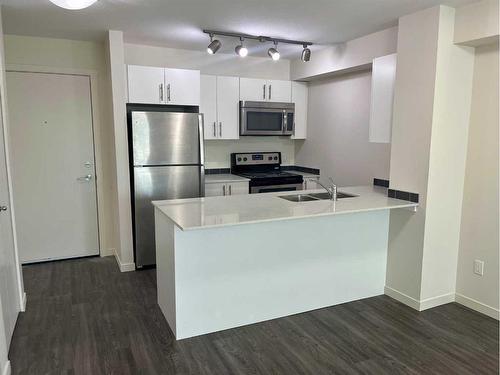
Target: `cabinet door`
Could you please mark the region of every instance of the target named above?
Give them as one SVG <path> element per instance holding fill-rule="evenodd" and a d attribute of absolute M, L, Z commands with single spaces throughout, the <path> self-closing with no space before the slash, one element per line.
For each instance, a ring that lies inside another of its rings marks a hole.
<path fill-rule="evenodd" d="M 181 105 L 189 105 L 200 106 L 200 72 L 196 70 L 174 69 L 167 68 L 165 71 L 166 97 L 166 101 L 168 104 Z"/>
<path fill-rule="evenodd" d="M 128 102 L 131 103 L 159 104 L 165 104 L 164 68 L 142 66 L 128 65 Z"/>
<path fill-rule="evenodd" d="M 392 118 L 394 91 L 396 68 L 396 54 L 392 54 L 374 59 L 372 67 L 372 80 L 371 103 L 369 130 L 369 141 L 377 143 L 390 143 L 391 139 Z"/>
<path fill-rule="evenodd" d="M 217 126 L 217 77 L 209 75 L 200 75 L 200 106 L 199 110 L 204 116 L 204 140 L 217 139 L 218 134 L 216 126 Z"/>
<path fill-rule="evenodd" d="M 240 78 L 240 100 L 245 101 L 263 101 L 267 100 L 267 84 L 266 80 L 262 79 L 244 78 Z"/>
<path fill-rule="evenodd" d="M 216 196 L 220 196 L 225 195 L 224 193 L 226 189 L 226 184 L 222 183 L 205 183 L 205 196 L 207 197 Z"/>
<path fill-rule="evenodd" d="M 242 195 L 249 194 L 249 183 L 247 182 L 234 182 L 228 184 L 227 191 L 229 195 Z"/>
<path fill-rule="evenodd" d="M 239 139 L 239 77 L 227 77 L 217 76 L 217 107 L 218 131 L 219 131 L 218 135 L 220 139 Z"/>
<path fill-rule="evenodd" d="M 279 80 L 267 80 L 267 100 L 274 102 L 291 102 L 291 81 Z"/>
<path fill-rule="evenodd" d="M 307 134 L 307 118 L 308 96 L 308 88 L 307 83 L 299 82 L 292 82 L 292 102 L 295 103 L 295 115 L 294 113 L 295 127 L 294 133 L 291 139 L 305 139 Z"/>

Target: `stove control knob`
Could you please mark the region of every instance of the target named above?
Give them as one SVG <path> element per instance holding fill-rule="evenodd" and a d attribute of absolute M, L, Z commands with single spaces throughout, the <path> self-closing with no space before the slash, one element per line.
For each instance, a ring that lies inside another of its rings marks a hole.
<path fill-rule="evenodd" d="M 278 160 L 278 157 L 276 156 L 275 155 L 274 160 Z"/>
<path fill-rule="evenodd" d="M 240 156 L 239 158 L 238 156 L 237 161 L 241 162 L 242 158 Z"/>
<path fill-rule="evenodd" d="M 247 161 L 248 160 L 246 156 L 245 158 L 244 156 L 243 161 Z"/>

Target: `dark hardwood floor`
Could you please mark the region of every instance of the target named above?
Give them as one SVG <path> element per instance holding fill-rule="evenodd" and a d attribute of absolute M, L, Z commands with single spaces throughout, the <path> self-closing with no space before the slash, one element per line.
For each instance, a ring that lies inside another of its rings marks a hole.
<path fill-rule="evenodd" d="M 120 273 L 113 258 L 92 258 L 25 266 L 23 270 L 28 302 L 27 311 L 19 317 L 9 353 L 14 374 L 215 374 L 287 374 L 499 374 L 499 322 L 453 303 L 419 313 L 385 296 L 376 297 L 275 320 L 176 342 L 156 303 L 155 270 Z"/>

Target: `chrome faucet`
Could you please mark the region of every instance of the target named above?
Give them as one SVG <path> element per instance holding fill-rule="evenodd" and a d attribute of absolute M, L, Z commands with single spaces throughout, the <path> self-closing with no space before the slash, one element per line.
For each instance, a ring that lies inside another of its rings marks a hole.
<path fill-rule="evenodd" d="M 330 183 L 331 183 L 328 187 L 326 186 L 318 180 L 316 182 L 327 191 L 330 197 L 330 200 L 335 201 L 337 201 L 337 186 L 334 182 L 332 178 L 333 177 L 329 177 Z"/>

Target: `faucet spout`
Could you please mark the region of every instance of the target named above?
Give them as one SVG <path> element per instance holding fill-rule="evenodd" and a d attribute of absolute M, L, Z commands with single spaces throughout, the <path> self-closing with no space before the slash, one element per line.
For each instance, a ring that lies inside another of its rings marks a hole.
<path fill-rule="evenodd" d="M 330 197 L 330 200 L 335 201 L 337 201 L 337 185 L 335 184 L 334 183 L 332 178 L 330 176 L 329 179 L 332 185 L 326 186 L 318 180 L 317 183 L 327 191 Z"/>

